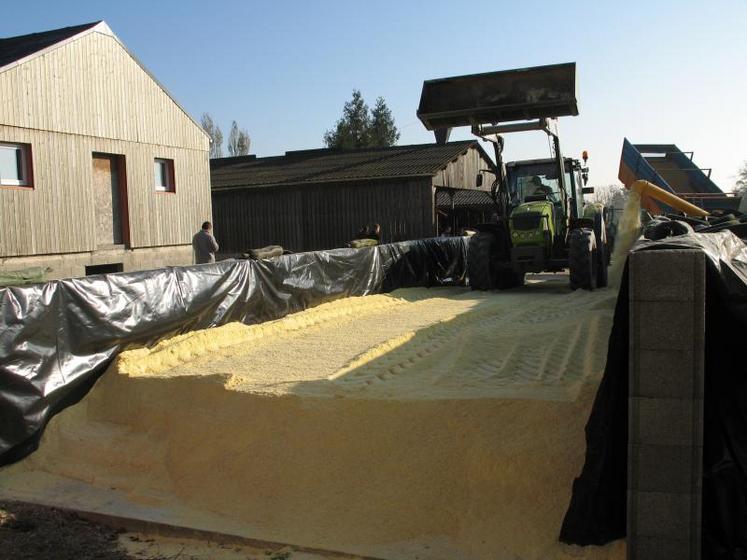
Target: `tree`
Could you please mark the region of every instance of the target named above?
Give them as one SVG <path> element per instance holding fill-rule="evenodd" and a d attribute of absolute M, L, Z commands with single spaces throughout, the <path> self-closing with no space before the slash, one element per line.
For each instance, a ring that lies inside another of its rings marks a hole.
<path fill-rule="evenodd" d="M 369 130 L 369 145 L 376 147 L 388 147 L 394 145 L 398 141 L 400 134 L 396 127 L 390 110 L 387 106 L 383 97 L 378 97 L 371 115 L 371 122 Z"/>
<path fill-rule="evenodd" d="M 215 124 L 210 114 L 208 113 L 203 113 L 201 120 L 201 125 L 210 138 L 210 158 L 218 158 L 222 157 L 222 149 L 223 135 L 221 129 Z"/>
<path fill-rule="evenodd" d="M 227 143 L 227 147 L 230 157 L 245 155 L 249 154 L 250 142 L 250 138 L 248 132 L 244 129 L 240 129 L 236 121 L 232 121 L 231 127 Z"/>
<path fill-rule="evenodd" d="M 245 130 L 241 130 L 239 134 L 239 138 L 237 143 L 238 151 L 239 155 L 245 155 L 249 154 L 251 142 L 248 132 Z"/>
<path fill-rule="evenodd" d="M 743 196 L 747 196 L 747 160 L 742 165 L 737 174 L 737 180 L 733 191 Z"/>
<path fill-rule="evenodd" d="M 323 135 L 326 147 L 345 150 L 370 147 L 387 147 L 395 144 L 399 137 L 392 115 L 383 98 L 379 97 L 373 110 L 370 111 L 359 90 L 354 89 L 352 93 L 352 99 L 345 103 L 342 116 L 336 123 L 333 129 L 328 131 Z"/>
<path fill-rule="evenodd" d="M 593 203 L 600 203 L 607 207 L 624 207 L 627 196 L 627 191 L 623 186 L 614 184 L 607 185 L 595 186 L 593 194 L 587 195 L 586 201 Z"/>
<path fill-rule="evenodd" d="M 596 185 L 592 194 L 583 195 L 586 202 L 597 202 L 606 206 L 609 206 L 613 199 L 618 197 L 625 192 L 625 187 L 618 185 Z"/>
<path fill-rule="evenodd" d="M 370 126 L 370 120 L 369 109 L 364 100 L 360 91 L 354 89 L 352 95 L 352 99 L 344 104 L 342 119 L 338 120 L 333 130 L 325 132 L 324 139 L 326 147 L 340 149 L 354 149 L 368 146 L 368 130 Z"/>

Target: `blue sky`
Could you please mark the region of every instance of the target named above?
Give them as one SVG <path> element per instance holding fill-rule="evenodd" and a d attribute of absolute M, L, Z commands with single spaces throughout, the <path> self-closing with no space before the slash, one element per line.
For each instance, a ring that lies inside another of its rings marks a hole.
<path fill-rule="evenodd" d="M 39 0 L 14 4 L 14 17 L 0 18 L 0 36 L 11 36 L 103 19 L 195 118 L 209 111 L 226 133 L 233 118 L 252 136 L 252 152 L 262 156 L 321 146 L 323 133 L 334 124 L 353 88 L 360 89 L 369 104 L 384 96 L 402 133 L 400 144 L 432 142 L 432 137 L 415 117 L 423 79 L 569 61 L 578 63 L 580 116 L 559 120 L 564 154 L 577 156 L 583 148 L 590 150 L 591 184 L 615 183 L 623 136 L 639 143 L 676 143 L 682 150 L 694 150 L 697 164 L 714 168 L 714 181 L 729 191 L 738 168 L 747 157 L 747 3 L 743 0 L 618 2 L 450 1 L 435 0 L 378 2 L 336 1 L 209 2 L 199 1 L 68 2 Z M 538 132 L 509 135 L 505 152 L 509 159 L 545 157 L 549 152 L 546 138 Z M 468 129 L 452 133 L 452 139 L 470 138 Z"/>

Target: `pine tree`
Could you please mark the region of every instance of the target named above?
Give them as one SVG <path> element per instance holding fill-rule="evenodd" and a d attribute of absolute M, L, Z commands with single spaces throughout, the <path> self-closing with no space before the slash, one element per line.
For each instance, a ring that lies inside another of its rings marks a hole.
<path fill-rule="evenodd" d="M 354 89 L 351 100 L 345 103 L 342 118 L 338 120 L 333 130 L 327 131 L 324 136 L 324 141 L 327 147 L 346 150 L 366 147 L 368 143 L 368 133 L 370 126 L 370 120 L 369 109 L 364 100 L 360 91 Z"/>
<path fill-rule="evenodd" d="M 371 122 L 368 134 L 368 144 L 372 147 L 387 147 L 395 145 L 401 135 L 395 126 L 391 111 L 387 106 L 383 97 L 378 97 L 371 114 Z"/>

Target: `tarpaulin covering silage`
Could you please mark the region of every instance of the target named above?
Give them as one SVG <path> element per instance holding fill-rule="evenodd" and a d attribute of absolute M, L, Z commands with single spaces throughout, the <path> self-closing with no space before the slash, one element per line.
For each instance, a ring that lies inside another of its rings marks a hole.
<path fill-rule="evenodd" d="M 167 337 L 197 329 L 204 329 L 235 321 L 256 323 L 277 318 L 333 299 L 388 291 L 401 287 L 458 284 L 465 280 L 467 238 L 455 237 L 410 241 L 362 249 L 342 249 L 288 255 L 265 261 L 223 261 L 211 264 L 85 277 L 0 290 L 0 465 L 18 460 L 34 450 L 49 417 L 83 397 L 113 358 L 128 345 L 151 345 Z"/>
<path fill-rule="evenodd" d="M 706 254 L 706 304 L 704 368 L 704 436 L 702 524 L 703 559 L 747 559 L 747 365 L 744 348 L 747 337 L 747 245 L 729 231 L 690 234 L 656 241 L 641 240 L 633 250 L 696 249 Z M 582 545 L 601 544 L 626 536 L 627 445 L 628 438 L 628 283 L 626 270 L 618 297 L 605 371 L 586 428 L 586 459 L 581 475 L 575 481 L 570 505 L 562 526 L 560 538 L 565 542 Z"/>

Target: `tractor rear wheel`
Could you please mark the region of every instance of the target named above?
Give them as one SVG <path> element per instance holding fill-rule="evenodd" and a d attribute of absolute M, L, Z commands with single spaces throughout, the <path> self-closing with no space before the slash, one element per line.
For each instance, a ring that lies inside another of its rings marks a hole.
<path fill-rule="evenodd" d="M 597 287 L 598 274 L 597 269 L 599 261 L 599 257 L 596 246 L 596 238 L 593 230 L 586 228 L 578 228 L 571 232 L 569 243 L 569 260 L 570 286 L 572 290 L 581 289 L 592 290 Z"/>
<path fill-rule="evenodd" d="M 496 286 L 496 263 L 499 251 L 499 245 L 497 237 L 493 232 L 479 232 L 470 238 L 467 253 L 467 269 L 470 286 L 472 290 L 493 290 Z"/>

